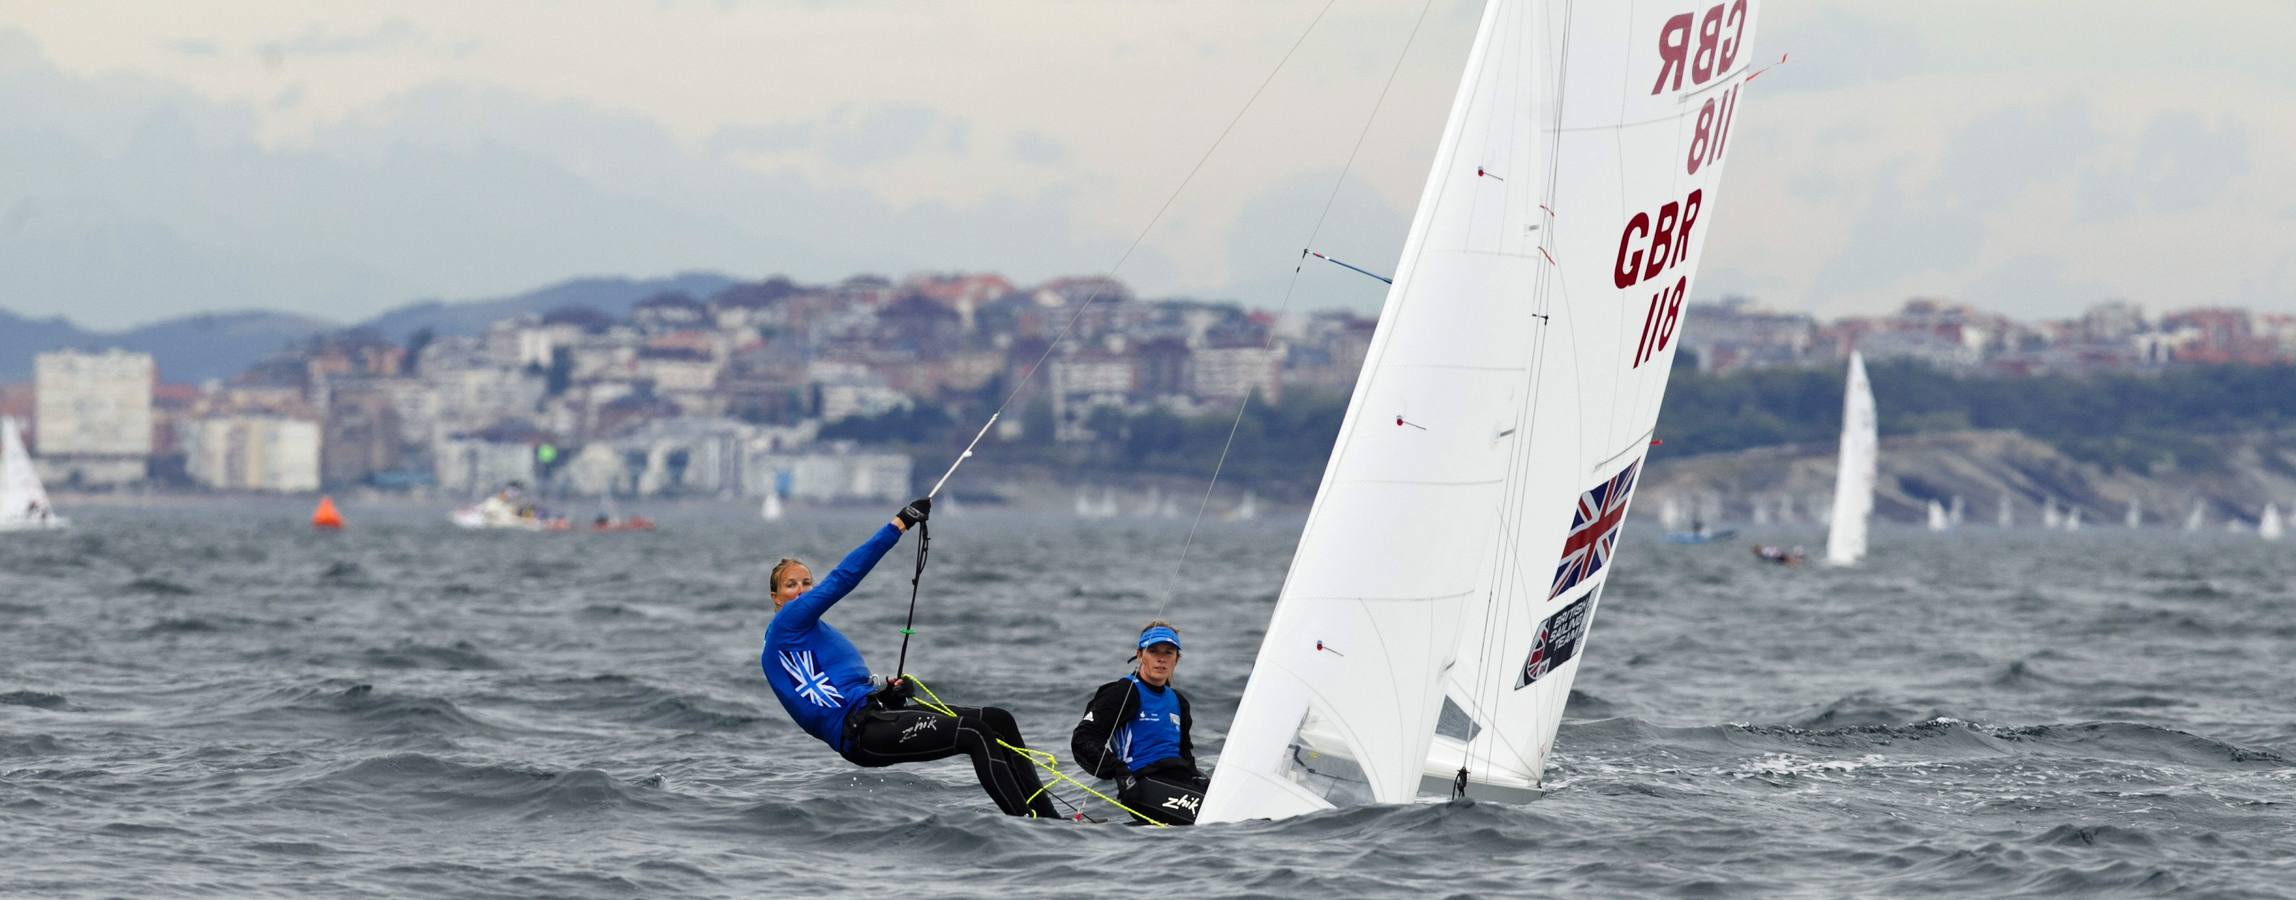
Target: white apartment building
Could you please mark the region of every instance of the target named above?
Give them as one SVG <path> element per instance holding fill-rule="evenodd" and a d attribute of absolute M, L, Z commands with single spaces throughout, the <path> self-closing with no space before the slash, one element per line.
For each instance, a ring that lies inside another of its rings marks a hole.
<path fill-rule="evenodd" d="M 1266 403 L 1280 402 L 1280 352 L 1257 346 L 1196 349 L 1190 358 L 1190 395 L 1200 400 L 1241 398 L 1247 390 L 1254 391 Z"/>
<path fill-rule="evenodd" d="M 35 420 L 40 473 L 52 484 L 114 485 L 138 482 L 144 479 L 153 445 L 152 399 L 157 370 L 152 355 L 114 349 L 99 353 L 65 351 L 37 354 L 35 361 Z"/>
<path fill-rule="evenodd" d="M 317 491 L 320 481 L 321 428 L 318 422 L 265 416 L 229 416 L 197 420 L 178 434 L 184 450 L 187 472 L 194 482 L 211 489 L 274 492 Z"/>

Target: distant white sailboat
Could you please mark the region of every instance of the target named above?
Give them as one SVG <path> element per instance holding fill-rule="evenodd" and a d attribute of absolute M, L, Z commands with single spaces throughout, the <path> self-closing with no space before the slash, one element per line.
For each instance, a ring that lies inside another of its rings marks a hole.
<path fill-rule="evenodd" d="M 1751 522 L 1755 525 L 1767 525 L 1771 523 L 1770 509 L 1765 500 L 1758 496 L 1750 500 Z"/>
<path fill-rule="evenodd" d="M 2053 498 L 2044 498 L 2042 527 L 2053 530 L 2061 528 L 2064 523 L 2064 518 L 2054 503 Z"/>
<path fill-rule="evenodd" d="M 1256 519 L 1257 513 L 1256 495 L 1250 491 L 1246 491 L 1237 507 L 1233 509 L 1229 517 L 1230 521 L 1250 521 Z"/>
<path fill-rule="evenodd" d="M 2183 526 L 2185 531 L 2190 532 L 2198 531 L 2203 527 L 2205 519 L 2205 502 L 2195 497 Z"/>
<path fill-rule="evenodd" d="M 2000 495 L 1996 522 L 1997 528 L 2006 529 L 2014 527 L 2014 519 L 2013 502 L 2009 494 Z"/>
<path fill-rule="evenodd" d="M 1826 560 L 1835 565 L 1854 565 L 1866 555 L 1869 522 L 1878 472 L 1878 419 L 1862 355 L 1855 351 L 1851 352 L 1846 385 L 1835 494 L 1831 508 Z"/>
<path fill-rule="evenodd" d="M 2129 501 L 2124 517 L 2124 523 L 2126 528 L 2135 529 L 2141 527 L 2143 518 L 2140 500 L 2133 498 Z"/>
<path fill-rule="evenodd" d="M 785 513 L 782 500 L 777 492 L 768 492 L 762 500 L 760 512 L 762 520 L 770 522 L 782 520 Z"/>
<path fill-rule="evenodd" d="M 1112 490 L 1104 489 L 1096 500 L 1088 490 L 1079 489 L 1076 494 L 1074 507 L 1075 515 L 1080 518 L 1091 519 L 1109 518 L 1116 515 L 1115 500 Z"/>
<path fill-rule="evenodd" d="M 1681 531 L 1687 523 L 1688 518 L 1678 501 L 1671 496 L 1662 499 L 1659 518 L 1662 530 L 1667 531 Z"/>
<path fill-rule="evenodd" d="M 1927 526 L 1930 531 L 1946 531 L 1952 526 L 1944 506 L 1935 499 L 1931 499 L 1927 503 L 1926 512 Z"/>
<path fill-rule="evenodd" d="M 1953 495 L 1950 502 L 1948 515 L 1949 525 L 1954 528 L 1960 528 L 1964 521 L 1965 505 L 1963 499 L 1960 495 Z"/>
<path fill-rule="evenodd" d="M 2283 525 L 2281 517 L 2276 505 L 2268 503 L 2264 509 L 2257 527 L 2257 532 L 2260 537 L 2267 540 L 2280 540 L 2283 534 Z"/>
<path fill-rule="evenodd" d="M 0 417 L 0 531 L 47 530 L 68 528 L 69 520 L 54 513 L 53 508 L 22 441 L 17 422 L 13 417 Z"/>
<path fill-rule="evenodd" d="M 2063 528 L 2067 531 L 2077 531 L 2081 526 L 2081 509 L 2077 507 L 2071 507 L 2064 518 Z"/>

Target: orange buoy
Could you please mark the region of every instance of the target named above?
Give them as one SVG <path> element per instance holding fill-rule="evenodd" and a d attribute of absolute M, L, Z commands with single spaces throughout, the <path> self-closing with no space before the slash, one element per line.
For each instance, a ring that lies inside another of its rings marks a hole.
<path fill-rule="evenodd" d="M 311 523 L 314 528 L 326 530 L 340 530 L 343 526 L 343 520 L 330 496 L 323 496 L 312 515 Z"/>

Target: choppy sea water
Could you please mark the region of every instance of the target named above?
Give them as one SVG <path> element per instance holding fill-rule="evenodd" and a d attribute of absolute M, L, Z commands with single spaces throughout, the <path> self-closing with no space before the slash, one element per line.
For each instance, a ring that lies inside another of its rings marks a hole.
<path fill-rule="evenodd" d="M 786 720 L 757 672 L 764 565 L 787 553 L 826 567 L 881 520 L 858 512 L 804 515 L 770 526 L 728 506 L 661 509 L 658 534 L 470 534 L 450 529 L 436 510 L 346 508 L 346 533 L 310 534 L 297 507 L 218 503 L 74 509 L 74 533 L 0 536 L 0 896 L 475 896 L 1074 895 L 1146 888 L 1162 896 L 1419 894 L 1428 896 L 2289 895 L 2296 870 L 2296 547 L 2237 535 L 2095 529 L 2073 534 L 1880 530 L 1867 566 L 1791 571 L 1756 563 L 1743 545 L 1667 546 L 1637 522 L 1606 593 L 1541 801 L 1357 808 L 1286 821 L 1166 831 L 1010 820 L 995 814 L 961 761 L 865 771 L 845 764 Z M 1011 707 L 1035 744 L 1059 750 L 1092 687 L 1124 671 L 1128 637 L 1167 600 L 1189 643 L 1178 679 L 1196 700 L 1199 749 L 1217 751 L 1297 536 L 1297 518 L 1206 525 L 1185 567 L 1176 565 L 1186 523 L 1081 521 L 983 511 L 938 522 L 910 668 L 951 701 Z M 906 541 L 831 617 L 885 670 L 891 668 L 913 549 Z M 1816 531 L 1749 535 L 1818 545 Z"/>

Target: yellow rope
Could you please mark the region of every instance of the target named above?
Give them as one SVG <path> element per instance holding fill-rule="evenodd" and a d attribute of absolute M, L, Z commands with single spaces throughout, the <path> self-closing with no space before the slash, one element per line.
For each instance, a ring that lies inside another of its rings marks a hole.
<path fill-rule="evenodd" d="M 1160 828 L 1169 827 L 1167 824 L 1145 815 L 1075 779 L 1060 770 L 1057 758 L 1050 752 L 1017 746 L 998 738 L 998 744 L 1029 759 L 1051 774 L 1054 779 L 1071 785 L 1143 821 Z M 951 718 L 958 718 L 958 714 L 946 704 L 920 679 L 913 675 L 904 675 L 924 693 L 926 698 L 919 701 L 920 705 Z M 1050 789 L 1046 784 L 1028 798 L 1030 802 Z"/>

